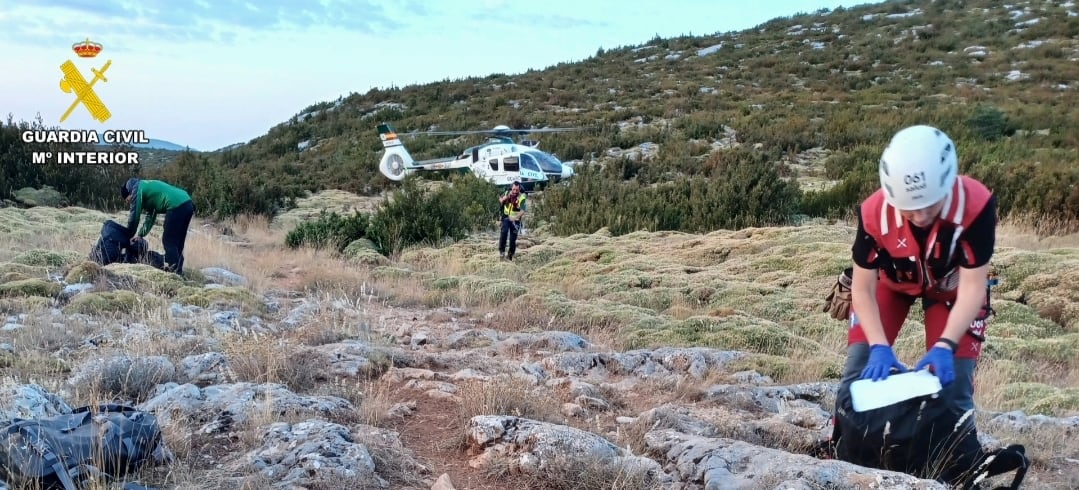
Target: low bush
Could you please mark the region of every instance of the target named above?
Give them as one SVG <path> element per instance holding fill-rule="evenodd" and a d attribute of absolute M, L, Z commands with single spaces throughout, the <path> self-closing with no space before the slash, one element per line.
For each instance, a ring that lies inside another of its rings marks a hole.
<path fill-rule="evenodd" d="M 373 214 L 357 212 L 350 216 L 341 216 L 334 212 L 320 214 L 318 219 L 297 225 L 286 235 L 286 245 L 292 248 L 307 246 L 318 248 L 331 247 L 339 253 L 355 240 L 367 238 L 379 253 L 388 256 L 398 253 L 405 247 L 421 244 L 437 244 L 447 240 L 460 240 L 471 232 L 493 223 L 499 214 L 498 188 L 485 180 L 470 174 L 452 177 L 448 185 L 433 191 L 422 189 L 417 178 L 407 178 Z"/>

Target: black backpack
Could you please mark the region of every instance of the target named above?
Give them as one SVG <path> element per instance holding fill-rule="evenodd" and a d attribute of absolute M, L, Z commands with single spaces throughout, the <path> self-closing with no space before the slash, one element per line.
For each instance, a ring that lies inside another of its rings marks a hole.
<path fill-rule="evenodd" d="M 69 414 L 37 419 L 14 419 L 0 431 L 0 463 L 9 484 L 46 490 L 77 490 L 88 479 L 102 475 L 113 478 L 121 478 L 152 458 L 162 439 L 160 427 L 154 414 L 123 405 L 105 404 L 94 407 L 80 407 Z"/>
<path fill-rule="evenodd" d="M 90 254 L 90 259 L 102 265 L 125 261 L 125 253 L 130 243 L 130 238 L 135 234 L 128 230 L 126 226 L 121 225 L 113 220 L 107 220 L 103 223 L 99 239 L 92 248 Z"/>
<path fill-rule="evenodd" d="M 164 269 L 164 256 L 157 252 L 150 250 L 145 240 L 140 240 L 132 244 L 130 240 L 135 234 L 126 227 L 112 220 L 106 220 L 102 227 L 100 237 L 91 250 L 89 259 L 101 265 L 107 265 L 113 263 L 144 263 L 159 269 Z"/>
<path fill-rule="evenodd" d="M 147 264 L 158 269 L 164 269 L 164 256 L 160 253 L 149 249 L 148 243 L 143 239 L 130 244 L 125 248 L 120 261 L 127 263 L 138 263 Z"/>
<path fill-rule="evenodd" d="M 933 395 L 919 397 L 891 405 L 863 412 L 854 411 L 848 382 L 840 385 L 837 395 L 833 434 L 829 443 L 835 458 L 867 467 L 901 472 L 921 478 L 936 480 L 956 488 L 967 490 L 979 489 L 982 479 L 1016 470 L 1011 486 L 999 488 L 1018 489 L 1030 464 L 1023 445 L 1014 445 L 986 453 L 977 438 L 977 431 L 972 421 L 948 408 L 948 401 Z"/>

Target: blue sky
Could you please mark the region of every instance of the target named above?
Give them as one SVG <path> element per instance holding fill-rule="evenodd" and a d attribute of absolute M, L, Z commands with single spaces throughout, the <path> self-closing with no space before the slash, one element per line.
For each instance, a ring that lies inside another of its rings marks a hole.
<path fill-rule="evenodd" d="M 40 113 L 46 125 L 74 129 L 144 129 L 151 138 L 164 139 L 200 150 L 212 150 L 256 137 L 313 104 L 381 87 L 501 73 L 512 74 L 587 58 L 599 49 L 642 44 L 654 36 L 699 35 L 746 29 L 777 17 L 877 2 L 868 0 L 674 0 L 629 2 L 609 0 L 353 0 L 247 0 L 35 0 L 18 2 L 0 1 L 0 43 L 6 47 L 0 55 L 0 115 L 14 114 L 16 120 L 30 120 Z M 113 115 L 102 125 L 79 106 L 62 125 L 59 118 L 75 98 L 59 89 L 60 65 L 70 58 L 89 81 L 92 69 L 113 60 L 104 77 L 93 88 Z M 76 58 L 70 45 L 88 38 L 105 46 L 98 58 Z"/>

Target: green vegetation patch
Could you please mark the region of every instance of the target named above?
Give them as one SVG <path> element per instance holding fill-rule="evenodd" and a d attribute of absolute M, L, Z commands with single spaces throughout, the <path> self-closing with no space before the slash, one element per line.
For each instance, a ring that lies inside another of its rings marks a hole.
<path fill-rule="evenodd" d="M 132 291 L 124 290 L 115 291 L 91 292 L 81 294 L 73 298 L 64 309 L 65 313 L 101 314 L 112 313 L 139 314 L 148 310 L 164 307 L 166 303 L 161 297 L 142 295 Z"/>
<path fill-rule="evenodd" d="M 822 347 L 811 341 L 793 334 L 783 326 L 742 315 L 733 315 L 721 318 L 705 317 L 694 317 L 681 321 L 669 321 L 662 329 L 642 328 L 632 328 L 624 333 L 627 343 L 639 347 L 651 347 L 664 345 L 683 346 L 700 346 L 743 351 L 781 356 L 790 355 L 796 351 L 822 351 Z"/>
<path fill-rule="evenodd" d="M 378 266 L 387 265 L 391 262 L 387 258 L 376 250 L 375 245 L 368 239 L 362 238 L 349 243 L 341 253 L 351 262 L 371 266 Z"/>
<path fill-rule="evenodd" d="M 103 221 L 114 217 L 102 212 L 78 207 L 60 208 L 38 206 L 30 208 L 6 207 L 0 209 L 0 234 L 14 238 L 31 238 L 49 235 L 61 236 L 74 239 L 99 237 Z"/>
<path fill-rule="evenodd" d="M 996 299 L 991 303 L 996 314 L 990 317 L 987 333 L 990 337 L 1027 338 L 1043 338 L 1061 333 L 1062 327 L 1053 321 L 1039 316 L 1038 311 L 1027 305 L 1008 300 Z"/>
<path fill-rule="evenodd" d="M 235 307 L 245 311 L 265 312 L 265 303 L 247 288 L 234 286 L 226 287 L 200 287 L 184 286 L 177 291 L 174 300 L 179 303 L 199 306 L 205 308 L 213 307 L 226 308 Z"/>
<path fill-rule="evenodd" d="M 57 296 L 61 291 L 61 286 L 57 283 L 45 279 L 35 278 L 17 280 L 0 284 L 0 296 L 5 297 L 26 297 L 30 296 L 53 297 Z"/>
<path fill-rule="evenodd" d="M 400 279 L 412 277 L 418 273 L 408 268 L 392 266 L 380 266 L 372 269 L 370 273 L 375 279 Z"/>
<path fill-rule="evenodd" d="M 460 296 L 486 302 L 490 304 L 501 304 L 509 301 L 527 292 L 527 287 L 519 283 L 507 279 L 491 278 L 472 275 L 460 276 L 443 277 L 432 280 L 429 285 L 433 290 L 446 292 L 451 291 L 456 293 Z"/>
<path fill-rule="evenodd" d="M 14 257 L 11 262 L 25 265 L 43 267 L 53 269 L 65 267 L 84 259 L 86 255 L 68 251 L 62 252 L 40 249 L 33 249 L 21 253 Z"/>
<path fill-rule="evenodd" d="M 1059 388 L 1040 383 L 1026 382 L 1008 383 L 1002 388 L 1003 410 L 1023 410 L 1029 413 L 1043 414 L 1051 416 L 1061 416 L 1079 409 L 1079 388 Z"/>
<path fill-rule="evenodd" d="M 995 359 L 1006 359 L 1021 362 L 1028 360 L 1069 365 L 1074 368 L 1079 364 L 1079 333 L 1074 333 L 1045 338 L 996 338 L 986 344 L 986 349 Z"/>
<path fill-rule="evenodd" d="M 184 278 L 176 274 L 164 271 L 145 264 L 110 264 L 106 268 L 115 274 L 122 281 L 126 282 L 125 286 L 136 291 L 168 295 L 172 295 L 189 284 Z"/>
<path fill-rule="evenodd" d="M 25 277 L 29 277 L 46 278 L 48 269 L 46 267 L 36 266 L 12 262 L 6 262 L 4 263 L 0 263 L 0 275 L 14 274 L 18 274 Z"/>
<path fill-rule="evenodd" d="M 70 284 L 79 283 L 91 283 L 100 278 L 109 277 L 109 271 L 99 264 L 95 262 L 87 260 L 73 265 L 67 272 L 65 276 L 65 281 Z"/>
<path fill-rule="evenodd" d="M 66 200 L 63 195 L 51 186 L 46 185 L 38 189 L 30 187 L 25 187 L 17 190 L 12 193 L 15 200 L 27 206 L 45 206 L 60 207 L 66 204 Z"/>
<path fill-rule="evenodd" d="M 649 309 L 657 312 L 661 312 L 670 308 L 674 303 L 676 299 L 682 296 L 682 292 L 678 289 L 670 288 L 643 289 L 639 289 L 627 291 L 619 291 L 610 293 L 604 296 L 606 300 L 622 304 Z"/>

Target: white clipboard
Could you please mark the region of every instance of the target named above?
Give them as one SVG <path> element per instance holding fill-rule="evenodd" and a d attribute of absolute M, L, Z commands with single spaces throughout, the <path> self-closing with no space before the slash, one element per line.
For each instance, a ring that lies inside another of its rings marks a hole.
<path fill-rule="evenodd" d="M 890 405 L 921 396 L 931 395 L 941 391 L 942 386 L 938 378 L 926 369 L 916 371 L 890 375 L 884 380 L 861 379 L 853 382 L 850 387 L 853 409 L 857 412 L 862 412 Z"/>

